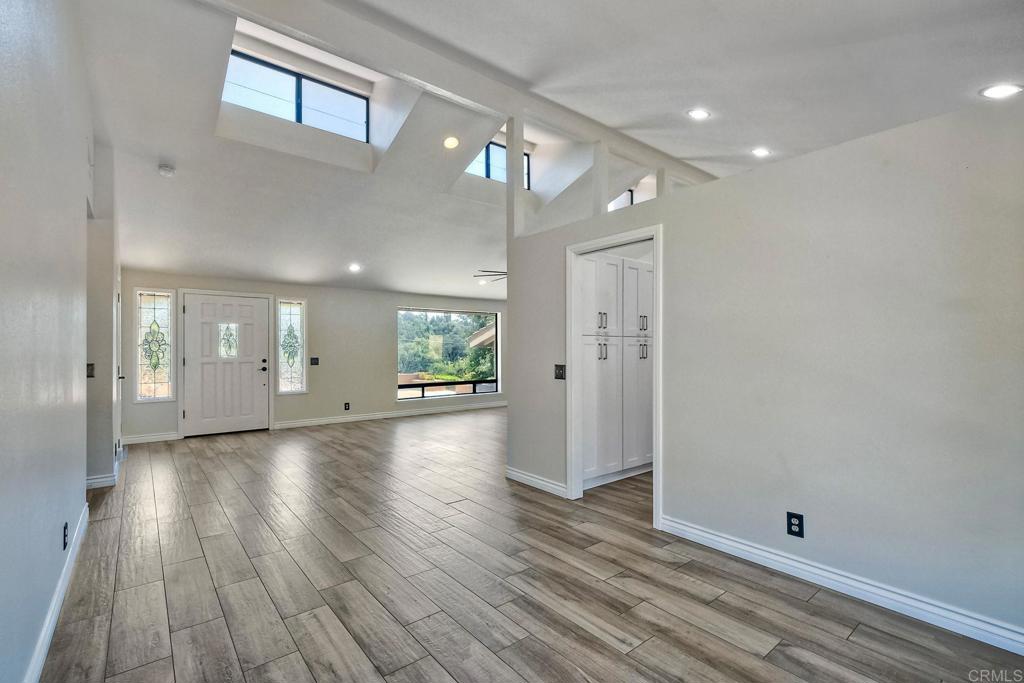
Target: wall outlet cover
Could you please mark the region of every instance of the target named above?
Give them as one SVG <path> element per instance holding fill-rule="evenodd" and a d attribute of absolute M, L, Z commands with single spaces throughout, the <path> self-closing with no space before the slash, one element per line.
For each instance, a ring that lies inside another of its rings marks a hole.
<path fill-rule="evenodd" d="M 554 379 L 559 380 L 566 380 L 566 366 L 563 364 L 555 364 L 554 369 Z"/>
<path fill-rule="evenodd" d="M 313 366 L 317 366 L 321 363 L 319 357 L 310 357 L 310 365 Z"/>
<path fill-rule="evenodd" d="M 803 538 L 804 536 L 804 517 L 802 513 L 787 512 L 787 533 L 792 536 Z"/>

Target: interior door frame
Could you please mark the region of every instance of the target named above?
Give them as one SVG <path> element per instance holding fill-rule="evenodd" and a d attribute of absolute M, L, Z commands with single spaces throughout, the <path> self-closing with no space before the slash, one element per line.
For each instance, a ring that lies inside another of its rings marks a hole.
<path fill-rule="evenodd" d="M 186 288 L 178 288 L 176 318 L 177 325 L 176 334 L 177 352 L 176 361 L 183 360 L 185 352 L 185 296 L 189 294 L 222 296 L 264 299 L 268 300 L 268 370 L 271 380 L 267 383 L 268 401 L 268 429 L 273 429 L 274 419 L 274 390 L 277 380 L 275 345 L 275 314 L 274 305 L 275 299 L 274 294 L 226 291 Z M 177 389 L 177 424 L 178 438 L 184 438 L 184 423 L 183 412 L 185 408 L 186 395 L 184 391 L 185 383 L 185 371 L 183 363 L 178 362 L 176 371 Z"/>
<path fill-rule="evenodd" d="M 653 338 L 655 348 L 653 372 L 653 408 L 654 422 L 653 455 L 653 526 L 658 529 L 662 506 L 662 332 L 663 326 L 662 305 L 662 250 L 663 226 L 659 224 L 569 245 L 565 248 L 566 260 L 566 347 L 565 356 L 567 360 L 566 383 L 566 498 L 579 499 L 583 494 L 583 460 L 575 448 L 574 429 L 575 416 L 574 394 L 579 386 L 574 380 L 574 369 L 580 366 L 579 350 L 576 343 L 577 331 L 575 304 L 575 265 L 578 255 L 611 248 L 652 238 L 654 245 L 654 310 L 657 317 Z"/>

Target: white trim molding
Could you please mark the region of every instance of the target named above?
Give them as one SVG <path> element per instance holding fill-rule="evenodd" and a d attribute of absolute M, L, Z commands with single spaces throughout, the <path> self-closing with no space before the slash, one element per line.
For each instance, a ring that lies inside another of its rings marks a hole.
<path fill-rule="evenodd" d="M 653 468 L 653 463 L 648 463 L 616 472 L 600 475 L 584 480 L 583 485 L 584 491 L 588 489 L 600 486 L 631 477 L 651 471 Z"/>
<path fill-rule="evenodd" d="M 360 421 L 445 413 L 481 409 L 507 407 L 507 401 L 491 401 L 493 402 L 453 405 L 391 411 L 327 417 L 277 421 L 272 426 L 273 430 L 315 426 Z"/>
<path fill-rule="evenodd" d="M 115 486 L 117 482 L 121 460 L 119 459 L 114 461 L 114 469 L 113 474 L 92 476 L 86 478 L 86 488 L 90 489 Z"/>
<path fill-rule="evenodd" d="M 151 443 L 158 442 L 176 440 L 183 438 L 178 432 L 167 432 L 165 433 L 159 433 L 135 435 L 122 435 L 122 445 L 127 445 Z"/>
<path fill-rule="evenodd" d="M 41 675 L 57 624 L 60 611 L 68 589 L 81 545 L 87 529 L 89 514 L 88 504 L 84 504 L 73 535 L 69 540 L 69 547 L 65 563 L 51 599 L 47 613 L 27 670 L 23 679 L 24 683 L 36 683 Z"/>
<path fill-rule="evenodd" d="M 692 541 L 788 574 L 977 640 L 1020 654 L 1024 654 L 1024 627 L 983 616 L 951 605 L 789 554 L 666 516 L 661 516 L 656 528 Z"/>
<path fill-rule="evenodd" d="M 568 498 L 567 489 L 564 484 L 517 469 L 506 467 L 506 477 L 512 480 L 552 494 L 564 498 Z"/>

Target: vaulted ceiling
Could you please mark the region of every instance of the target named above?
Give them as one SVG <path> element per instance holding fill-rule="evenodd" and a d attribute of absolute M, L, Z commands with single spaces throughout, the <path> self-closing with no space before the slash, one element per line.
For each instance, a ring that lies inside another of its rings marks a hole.
<path fill-rule="evenodd" d="M 368 168 L 284 152 L 225 135 L 220 95 L 235 28 L 231 6 L 260 4 L 250 0 L 82 0 L 79 4 L 99 141 L 114 148 L 116 209 L 125 266 L 233 277 L 328 284 L 462 296 L 505 297 L 504 284 L 479 287 L 472 276 L 477 268 L 505 268 L 504 185 L 462 174 L 468 159 L 502 126 L 500 114 L 426 89 L 417 91 L 387 147 L 374 150 Z M 772 3 L 653 0 L 633 6 L 602 0 L 527 0 L 488 6 L 469 0 L 428 3 L 399 0 L 295 0 L 287 12 L 314 6 L 361 17 L 499 82 L 538 95 L 718 175 L 737 172 L 754 165 L 748 149 L 762 143 L 778 152 L 769 162 L 975 103 L 978 89 L 996 80 L 1024 81 L 1024 4 L 1016 0 L 913 0 L 841 3 L 800 0 Z M 539 229 L 584 215 L 592 200 L 587 189 L 587 153 L 573 143 L 553 144 L 535 155 L 539 184 L 530 195 L 531 219 Z M 652 169 L 618 157 L 611 160 L 612 192 L 620 192 Z M 701 125 L 683 114 L 694 105 L 710 108 L 714 117 Z M 447 155 L 438 142 L 456 133 L 466 145 Z M 178 167 L 174 178 L 162 178 L 155 169 L 164 160 Z M 352 260 L 365 265 L 361 274 L 347 272 Z M 544 178 L 545 165 L 563 167 Z M 404 88 L 418 76 L 407 72 Z"/>
<path fill-rule="evenodd" d="M 477 61 L 541 95 L 722 177 L 758 165 L 749 150 L 763 144 L 776 152 L 771 159 L 787 158 L 977 103 L 978 90 L 994 82 L 1024 83 L 1024 4 L 1019 0 L 788 0 L 781 2 L 751 2 L 747 0 L 647 0 L 630 4 L 615 0 L 518 0 L 502 3 L 481 3 L 477 0 L 332 0 L 382 24 Z M 706 107 L 714 116 L 703 124 L 692 121 L 684 113 L 694 107 Z"/>

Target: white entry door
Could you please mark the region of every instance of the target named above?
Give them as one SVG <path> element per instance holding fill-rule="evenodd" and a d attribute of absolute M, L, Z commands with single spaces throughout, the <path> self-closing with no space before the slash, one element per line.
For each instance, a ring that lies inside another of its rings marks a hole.
<path fill-rule="evenodd" d="M 183 435 L 192 435 L 269 428 L 270 373 L 269 336 L 269 300 L 265 298 L 223 295 L 185 293 L 184 300 L 183 346 L 184 350 Z"/>

